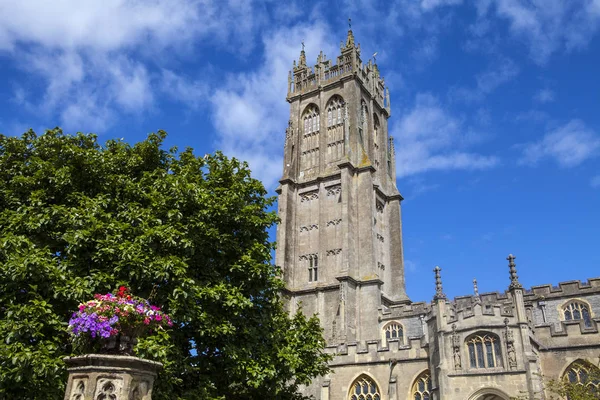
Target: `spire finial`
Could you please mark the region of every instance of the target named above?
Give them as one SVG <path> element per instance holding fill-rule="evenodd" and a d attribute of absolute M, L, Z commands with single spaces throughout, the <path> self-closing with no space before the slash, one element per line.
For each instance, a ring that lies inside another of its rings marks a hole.
<path fill-rule="evenodd" d="M 474 294 L 477 298 L 479 296 L 477 280 L 475 279 L 473 279 L 473 286 L 474 290 Z"/>
<path fill-rule="evenodd" d="M 351 27 L 351 18 L 348 19 L 349 27 L 348 34 L 346 44 L 346 48 L 350 48 L 354 47 L 355 41 L 354 43 L 354 38 L 353 33 Z"/>
<path fill-rule="evenodd" d="M 520 288 L 522 288 L 522 286 L 518 280 L 517 270 L 516 269 L 516 265 L 514 261 L 517 258 L 513 255 L 511 254 L 510 253 L 506 259 L 509 261 L 509 266 L 510 278 L 511 282 L 509 286 L 509 289 Z"/>
<path fill-rule="evenodd" d="M 441 277 L 441 272 L 440 274 L 441 268 L 437 265 L 434 269 L 436 284 L 436 293 L 434 297 L 434 300 L 445 299 L 446 297 L 443 291 Z"/>
<path fill-rule="evenodd" d="M 299 66 L 305 66 L 306 64 L 305 45 L 304 41 L 303 39 L 301 43 L 302 47 L 299 60 Z"/>

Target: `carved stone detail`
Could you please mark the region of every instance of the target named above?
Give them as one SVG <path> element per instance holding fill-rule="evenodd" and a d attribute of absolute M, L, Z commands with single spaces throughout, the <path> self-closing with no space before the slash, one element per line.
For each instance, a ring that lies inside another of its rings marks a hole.
<path fill-rule="evenodd" d="M 326 255 L 328 256 L 332 255 L 336 255 L 340 254 L 342 250 L 341 248 L 339 248 L 335 249 L 327 250 Z"/>
<path fill-rule="evenodd" d="M 69 374 L 65 396 L 65 400 L 151 400 L 153 384 L 158 372 L 163 367 L 160 363 L 131 356 L 99 354 L 89 354 L 81 356 L 64 358 Z"/>
<path fill-rule="evenodd" d="M 461 343 L 460 337 L 456 330 L 456 324 L 453 324 L 452 327 L 453 331 L 452 336 L 452 342 L 453 352 L 454 364 L 455 370 L 459 370 L 462 369 L 462 365 L 460 351 L 460 341 Z"/>
<path fill-rule="evenodd" d="M 97 382 L 96 388 L 96 392 L 94 396 L 94 400 L 121 400 L 122 380 L 117 380 L 105 378 L 100 378 Z"/>
<path fill-rule="evenodd" d="M 301 202 L 307 202 L 313 200 L 315 200 L 319 198 L 318 192 L 316 191 L 312 191 L 314 192 L 309 192 L 300 194 Z"/>
<path fill-rule="evenodd" d="M 75 386 L 71 395 L 70 400 L 84 400 L 85 390 L 85 383 L 83 380 L 79 380 L 77 384 L 73 386 Z"/>
<path fill-rule="evenodd" d="M 338 218 L 339 219 L 334 219 L 327 222 L 327 227 L 332 226 L 333 226 L 337 225 L 341 223 L 342 219 Z"/>
<path fill-rule="evenodd" d="M 300 255 L 299 258 L 300 261 L 307 260 L 311 260 L 309 259 L 313 258 L 317 256 L 317 253 L 310 253 L 312 254 L 308 254 Z"/>
<path fill-rule="evenodd" d="M 511 370 L 516 370 L 517 366 L 516 352 L 514 344 L 514 338 L 512 329 L 508 327 L 509 321 L 508 317 L 504 319 L 505 329 L 504 335 L 507 345 L 507 352 L 509 368 Z"/>
<path fill-rule="evenodd" d="M 376 210 L 379 212 L 383 212 L 384 210 L 384 204 L 381 202 L 377 200 L 376 203 Z"/>
<path fill-rule="evenodd" d="M 383 236 L 381 234 L 377 233 L 376 236 L 377 240 L 378 240 L 383 243 L 385 240 Z"/>
<path fill-rule="evenodd" d="M 299 230 L 301 232 L 307 232 L 316 229 L 318 230 L 319 229 L 318 224 L 313 224 L 309 225 L 301 226 Z"/>
<path fill-rule="evenodd" d="M 336 185 L 326 188 L 327 192 L 327 196 L 333 196 L 338 194 L 341 193 L 341 185 Z"/>

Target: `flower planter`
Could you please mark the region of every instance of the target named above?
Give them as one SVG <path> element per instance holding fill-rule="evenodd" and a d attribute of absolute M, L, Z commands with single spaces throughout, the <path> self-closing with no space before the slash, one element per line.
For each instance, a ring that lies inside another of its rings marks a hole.
<path fill-rule="evenodd" d="M 64 400 L 151 400 L 153 385 L 158 372 L 162 367 L 161 363 L 130 356 L 99 354 L 89 354 L 75 357 L 63 358 L 68 367 L 69 375 Z"/>

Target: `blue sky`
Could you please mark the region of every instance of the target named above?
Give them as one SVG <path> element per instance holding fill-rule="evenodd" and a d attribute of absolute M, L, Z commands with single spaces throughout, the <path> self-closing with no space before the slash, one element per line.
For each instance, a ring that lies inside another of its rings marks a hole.
<path fill-rule="evenodd" d="M 450 296 L 472 293 L 472 278 L 478 278 L 480 291 L 504 290 L 509 283 L 506 255 L 514 252 L 521 281 L 526 286 L 600 276 L 600 99 L 600 0 L 425 0 L 347 1 L 160 0 L 145 1 L 1 0 L 0 11 L 0 132 L 16 136 L 31 127 L 38 132 L 59 125 L 69 132 L 98 132 L 102 141 L 117 137 L 132 143 L 161 128 L 169 132 L 168 145 L 191 146 L 200 155 L 218 150 L 249 161 L 254 173 L 272 192 L 282 171 L 283 138 L 289 111 L 286 101 L 287 73 L 305 40 L 308 61 L 314 62 L 320 49 L 334 59 L 346 34 L 348 16 L 365 61 L 377 51 L 377 63 L 391 90 L 392 115 L 389 128 L 396 141 L 398 186 L 403 196 L 403 220 L 407 289 L 413 301 L 430 300 L 434 292 L 433 266 L 441 265 L 445 292 Z"/>

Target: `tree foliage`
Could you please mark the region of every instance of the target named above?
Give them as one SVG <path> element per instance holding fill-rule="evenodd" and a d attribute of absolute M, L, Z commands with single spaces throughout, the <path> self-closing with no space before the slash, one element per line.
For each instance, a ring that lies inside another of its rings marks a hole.
<path fill-rule="evenodd" d="M 542 397 L 542 392 L 535 394 L 534 398 L 535 400 L 544 398 L 548 400 L 600 400 L 600 368 L 588 362 L 585 362 L 580 360 L 569 367 L 562 378 L 545 380 L 542 375 L 540 378 L 545 382 L 543 391 L 547 395 Z M 526 395 L 522 395 L 514 398 L 514 400 L 524 400 L 531 398 Z"/>
<path fill-rule="evenodd" d="M 261 183 L 252 178 L 246 164 L 219 154 L 197 158 L 191 150 L 162 149 L 166 134 L 161 131 L 132 146 L 122 141 L 110 140 L 101 146 L 94 134 L 66 135 L 56 128 L 38 136 L 31 130 L 19 138 L 0 136 L 0 398 L 40 399 L 62 398 L 67 375 L 62 358 L 73 353 L 66 330 L 68 318 L 80 302 L 90 299 L 94 293 L 106 293 L 126 284 L 137 296 L 150 297 L 176 321 L 176 328 L 139 342 L 137 354 L 163 362 L 165 367 L 158 380 L 154 399 L 225 398 L 229 399 L 300 398 L 296 389 L 327 370 L 322 331 L 316 317 L 287 316 L 278 293 L 282 286 L 278 269 L 269 263 L 273 246 L 266 230 L 276 222 L 276 215 L 266 210 L 272 203 Z"/>

